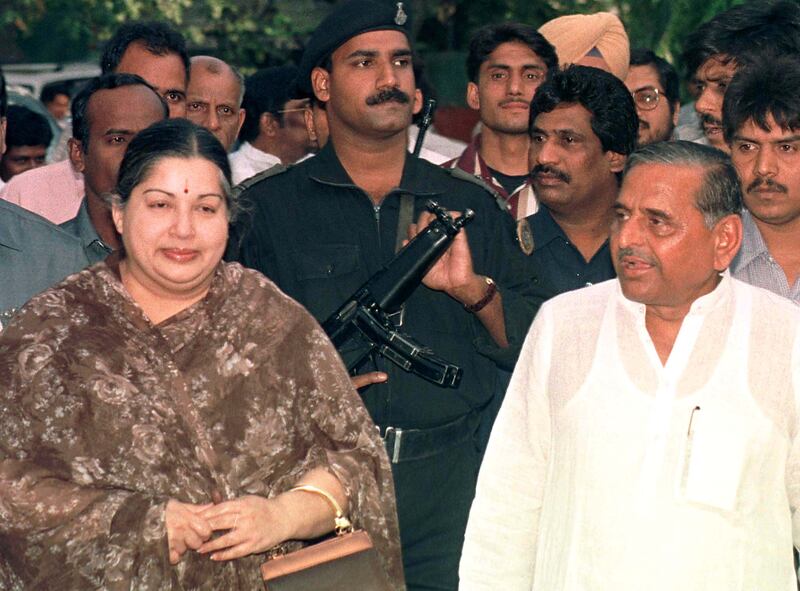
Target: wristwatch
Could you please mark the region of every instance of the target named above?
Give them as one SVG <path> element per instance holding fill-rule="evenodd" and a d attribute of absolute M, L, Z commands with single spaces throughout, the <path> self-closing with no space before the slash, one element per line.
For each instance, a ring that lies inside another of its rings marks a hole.
<path fill-rule="evenodd" d="M 484 281 L 486 282 L 487 288 L 482 298 L 476 303 L 469 305 L 464 305 L 464 308 L 471 313 L 477 313 L 491 302 L 497 292 L 497 286 L 493 279 L 487 277 L 483 277 Z"/>

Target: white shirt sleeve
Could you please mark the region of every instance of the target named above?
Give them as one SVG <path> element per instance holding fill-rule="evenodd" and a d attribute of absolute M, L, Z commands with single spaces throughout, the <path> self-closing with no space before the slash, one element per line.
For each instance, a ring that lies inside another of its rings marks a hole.
<path fill-rule="evenodd" d="M 794 419 L 792 427 L 793 435 L 786 471 L 786 478 L 787 494 L 792 517 L 792 529 L 794 547 L 800 549 L 800 334 L 798 334 L 793 347 L 792 358 L 792 382 L 795 402 L 794 411 Z"/>
<path fill-rule="evenodd" d="M 529 591 L 532 587 L 537 546 L 538 524 L 547 474 L 551 432 L 550 412 L 547 385 L 553 337 L 552 317 L 546 304 L 539 313 L 527 337 L 503 403 L 492 431 L 477 483 L 476 496 L 471 509 L 460 565 L 460 591 L 480 590 Z"/>

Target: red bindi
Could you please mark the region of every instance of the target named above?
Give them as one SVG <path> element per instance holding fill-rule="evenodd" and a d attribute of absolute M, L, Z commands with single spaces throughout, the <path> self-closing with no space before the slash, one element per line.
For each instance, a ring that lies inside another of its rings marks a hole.
<path fill-rule="evenodd" d="M 189 179 L 185 180 L 185 184 L 184 191 L 185 194 L 188 194 L 189 191 L 188 186 L 188 180 Z"/>

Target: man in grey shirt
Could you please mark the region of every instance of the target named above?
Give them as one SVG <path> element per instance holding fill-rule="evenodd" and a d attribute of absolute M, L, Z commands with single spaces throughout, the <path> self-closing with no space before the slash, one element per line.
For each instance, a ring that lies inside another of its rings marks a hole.
<path fill-rule="evenodd" d="M 741 180 L 745 209 L 742 216 L 744 233 L 742 247 L 730 267 L 734 277 L 791 299 L 800 304 L 800 96 L 797 91 L 800 86 L 800 57 L 787 55 L 782 57 L 768 56 L 755 67 L 742 69 L 734 78 L 725 96 L 723 107 L 723 127 L 725 138 L 731 150 L 731 157 Z"/>
<path fill-rule="evenodd" d="M 105 196 L 114 190 L 120 164 L 128 144 L 137 133 L 150 125 L 167 117 L 168 113 L 167 105 L 153 88 L 137 75 L 111 73 L 90 80 L 75 98 L 72 105 L 73 137 L 70 141 L 70 157 L 76 169 L 83 173 L 85 193 L 76 217 L 64 223 L 60 226 L 80 239 L 90 264 L 103 260 L 114 250 L 119 249 L 120 243 Z"/>
<path fill-rule="evenodd" d="M 0 279 L 0 331 L 17 309 L 31 297 L 71 273 L 82 269 L 88 262 L 78 239 L 39 216 L 0 199 Z M 5 117 L 7 109 L 7 98 L 4 79 L 0 70 L 0 155 L 5 149 Z"/>

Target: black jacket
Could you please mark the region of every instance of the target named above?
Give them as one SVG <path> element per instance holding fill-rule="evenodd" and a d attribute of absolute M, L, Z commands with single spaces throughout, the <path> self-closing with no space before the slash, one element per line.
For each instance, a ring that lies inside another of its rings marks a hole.
<path fill-rule="evenodd" d="M 407 155 L 400 188 L 390 191 L 377 208 L 365 192 L 353 184 L 330 143 L 317 156 L 277 173 L 264 173 L 261 178 L 246 182 L 241 198 L 250 215 L 241 232 L 241 246 L 235 258 L 270 277 L 282 290 L 305 306 L 321 323 L 394 255 L 401 192 L 415 195 L 415 219 L 431 198 L 447 209 L 462 211 L 468 207 L 476 212 L 475 219 L 466 229 L 476 272 L 494 278 L 501 293 L 510 348 L 504 350 L 496 346 L 480 322 L 449 295 L 420 286 L 407 302 L 403 331 L 445 359 L 464 368 L 463 380 L 457 390 L 438 387 L 402 370 L 380 358 L 377 368 L 390 374 L 388 383 L 372 385 L 361 394 L 376 424 L 408 428 L 423 428 L 438 425 L 486 406 L 496 390 L 496 363 L 507 368 L 513 365 L 533 317 L 546 294 L 531 272 L 531 266 L 515 243 L 513 221 L 478 182 L 454 176 L 459 175 L 412 156 Z"/>

